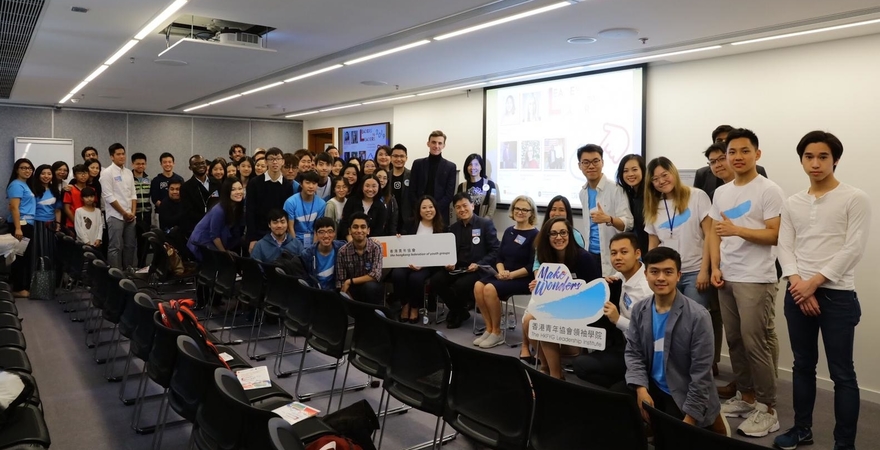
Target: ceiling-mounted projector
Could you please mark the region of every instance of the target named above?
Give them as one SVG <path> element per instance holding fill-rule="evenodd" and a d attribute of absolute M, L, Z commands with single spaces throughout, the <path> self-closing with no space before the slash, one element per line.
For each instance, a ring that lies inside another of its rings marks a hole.
<path fill-rule="evenodd" d="M 255 34 L 247 33 L 236 30 L 224 29 L 218 33 L 217 38 L 220 43 L 231 45 L 239 45 L 249 47 L 262 48 L 262 37 Z"/>

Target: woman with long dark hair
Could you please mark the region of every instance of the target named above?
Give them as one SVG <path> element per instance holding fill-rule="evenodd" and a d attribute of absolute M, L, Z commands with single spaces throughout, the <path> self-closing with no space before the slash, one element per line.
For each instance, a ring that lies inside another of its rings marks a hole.
<path fill-rule="evenodd" d="M 398 216 L 399 206 L 392 192 L 390 182 L 389 184 L 390 172 L 386 169 L 378 168 L 374 174 L 380 183 L 379 198 L 385 206 L 387 211 L 386 215 L 385 228 L 382 234 L 388 236 L 396 234 L 398 226 Z"/>
<path fill-rule="evenodd" d="M 342 178 L 348 182 L 350 188 L 350 192 L 349 197 L 359 192 L 360 184 L 360 179 L 361 175 L 360 168 L 357 164 L 347 163 L 342 172 Z"/>
<path fill-rule="evenodd" d="M 392 270 L 391 275 L 394 288 L 394 297 L 403 305 L 399 318 L 400 322 L 418 323 L 419 312 L 424 306 L 424 287 L 428 280 L 439 268 L 435 267 L 420 267 L 410 264 L 408 268 L 396 268 Z M 421 197 L 417 203 L 418 220 L 410 225 L 404 234 L 411 235 L 442 233 L 446 231 L 443 221 L 434 198 L 426 195 Z"/>
<path fill-rule="evenodd" d="M 29 183 L 34 171 L 34 167 L 30 160 L 22 158 L 15 162 L 7 186 L 6 193 L 9 204 L 9 214 L 6 218 L 13 230 L 13 236 L 20 241 L 24 238 L 34 239 L 34 225 L 36 210 L 36 200 Z M 34 245 L 29 244 L 23 256 L 17 256 L 10 268 L 11 274 L 10 278 L 14 296 L 25 298 L 29 297 L 29 292 L 32 267 L 32 257 Z"/>
<path fill-rule="evenodd" d="M 619 163 L 617 174 L 617 184 L 622 187 L 627 196 L 629 205 L 633 218 L 633 227 L 632 232 L 636 234 L 640 249 L 643 255 L 647 253 L 648 249 L 648 236 L 645 230 L 644 208 L 646 167 L 644 158 L 640 155 L 630 154 L 624 156 Z"/>
<path fill-rule="evenodd" d="M 496 208 L 497 187 L 493 181 L 488 179 L 486 175 L 486 168 L 483 158 L 479 155 L 474 153 L 469 155 L 465 160 L 463 170 L 466 181 L 459 184 L 455 193 L 466 192 L 470 198 L 474 206 L 474 214 L 482 217 L 492 219 Z"/>
<path fill-rule="evenodd" d="M 391 148 L 386 145 L 382 145 L 377 148 L 375 155 L 375 162 L 377 166 L 377 169 L 383 169 L 390 174 L 391 168 Z"/>
<path fill-rule="evenodd" d="M 70 169 L 67 163 L 63 161 L 57 161 L 51 165 L 51 169 L 54 175 L 54 181 L 59 192 L 59 200 L 64 192 L 70 190 L 68 180 L 70 173 Z"/>
<path fill-rule="evenodd" d="M 212 207 L 196 226 L 187 243 L 188 248 L 198 260 L 201 260 L 200 247 L 213 248 L 222 251 L 226 251 L 238 245 L 243 235 L 244 230 L 243 209 L 244 189 L 240 181 L 233 177 L 225 180 L 221 186 L 219 194 L 220 198 L 218 203 Z"/>
<path fill-rule="evenodd" d="M 55 232 L 60 230 L 61 213 L 60 204 L 57 200 L 59 195 L 54 173 L 51 166 L 47 164 L 38 166 L 30 180 L 30 185 L 36 201 L 34 224 L 34 238 L 30 244 L 36 246 L 33 255 L 35 261 L 42 257 L 55 258 Z"/>
<path fill-rule="evenodd" d="M 99 182 L 102 169 L 100 162 L 96 159 L 89 159 L 84 161 L 89 173 L 89 178 L 87 185 L 96 190 L 96 205 L 98 208 L 103 210 L 103 201 L 101 184 Z"/>
<path fill-rule="evenodd" d="M 539 263 L 551 263 L 564 264 L 568 269 L 572 278 L 585 280 L 587 283 L 601 276 L 601 268 L 589 252 L 575 243 L 573 236 L 573 227 L 565 218 L 554 218 L 544 223 L 536 240 L 536 253 Z M 562 346 L 551 342 L 534 341 L 538 346 L 538 357 L 542 362 L 542 371 L 556 378 L 563 378 L 560 356 Z M 535 317 L 528 313 L 524 320 L 523 329 L 528 329 L 528 322 Z M 534 289 L 536 283 L 534 279 L 529 285 L 530 290 Z"/>
<path fill-rule="evenodd" d="M 253 176 L 254 170 L 254 162 L 251 157 L 245 156 L 236 163 L 238 174 L 237 176 L 241 182 L 246 192 L 249 179 Z"/>
<path fill-rule="evenodd" d="M 346 203 L 340 221 L 338 232 L 339 239 L 350 241 L 349 229 L 350 223 L 350 219 L 355 213 L 360 212 L 366 213 L 371 218 L 369 226 L 371 237 L 384 235 L 385 225 L 387 210 L 379 198 L 379 180 L 373 175 L 366 175 L 361 182 L 361 187 L 360 192 L 353 193 L 351 198 Z"/>
<path fill-rule="evenodd" d="M 222 184 L 226 180 L 227 176 L 227 167 L 228 165 L 225 159 L 221 157 L 215 159 L 209 164 L 208 171 L 209 176 L 215 180 L 218 184 Z"/>

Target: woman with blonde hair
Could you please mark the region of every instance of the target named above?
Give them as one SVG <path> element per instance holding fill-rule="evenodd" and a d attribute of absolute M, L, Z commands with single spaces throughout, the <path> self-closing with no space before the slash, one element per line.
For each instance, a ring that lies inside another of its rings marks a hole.
<path fill-rule="evenodd" d="M 682 263 L 681 269 L 682 275 L 677 287 L 683 294 L 699 303 L 708 309 L 708 297 L 701 292 L 709 288 L 710 276 L 710 266 L 709 249 L 705 238 L 711 230 L 711 219 L 708 215 L 712 206 L 708 195 L 700 189 L 692 188 L 682 183 L 678 170 L 667 157 L 658 157 L 648 163 L 646 177 L 649 182 L 645 191 L 644 210 L 645 231 L 648 235 L 649 250 L 661 246 L 672 248 L 681 255 Z"/>
<path fill-rule="evenodd" d="M 534 258 L 534 242 L 538 232 L 535 226 L 537 211 L 534 201 L 530 197 L 521 195 L 512 201 L 509 216 L 516 223 L 505 230 L 501 242 L 495 267 L 496 273 L 485 277 L 474 285 L 475 300 L 486 325 L 485 332 L 473 342 L 476 347 L 489 348 L 502 344 L 504 341 L 502 333 L 501 300 L 514 295 L 529 293 L 529 283 L 533 278 L 531 264 Z"/>

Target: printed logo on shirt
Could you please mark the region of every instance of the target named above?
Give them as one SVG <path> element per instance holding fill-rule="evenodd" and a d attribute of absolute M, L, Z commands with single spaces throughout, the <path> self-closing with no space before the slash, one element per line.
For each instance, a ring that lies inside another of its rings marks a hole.
<path fill-rule="evenodd" d="M 682 213 L 673 217 L 672 225 L 667 221 L 659 225 L 658 229 L 673 229 L 678 228 L 689 220 L 691 216 L 691 212 L 689 208 Z"/>
<path fill-rule="evenodd" d="M 752 202 L 748 200 L 736 206 L 723 212 L 725 216 L 732 220 L 739 218 L 745 215 L 750 211 Z"/>
<path fill-rule="evenodd" d="M 404 180 L 404 186 L 410 186 L 410 181 L 411 180 L 408 179 Z"/>
<path fill-rule="evenodd" d="M 91 219 L 87 217 L 84 217 L 84 224 L 87 230 L 90 230 L 92 226 L 92 222 L 93 223 Z"/>
<path fill-rule="evenodd" d="M 398 190 L 400 190 L 402 186 L 402 184 L 400 181 L 396 181 L 395 183 L 394 181 L 393 189 Z"/>
<path fill-rule="evenodd" d="M 628 294 L 624 293 L 624 294 L 623 298 L 626 309 L 631 309 L 633 302 L 631 298 Z"/>

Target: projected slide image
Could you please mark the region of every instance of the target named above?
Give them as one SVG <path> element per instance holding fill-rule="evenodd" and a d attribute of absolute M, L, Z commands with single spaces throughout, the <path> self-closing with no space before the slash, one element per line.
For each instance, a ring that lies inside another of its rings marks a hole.
<path fill-rule="evenodd" d="M 501 143 L 500 165 L 500 169 L 517 169 L 517 153 L 518 143 L 515 141 L 507 141 Z"/>
<path fill-rule="evenodd" d="M 543 168 L 546 170 L 565 170 L 565 138 L 558 138 L 556 139 L 544 139 L 544 164 Z"/>
<path fill-rule="evenodd" d="M 540 169 L 541 166 L 540 161 L 540 142 L 536 140 L 522 141 L 521 157 L 520 160 L 522 169 Z"/>
<path fill-rule="evenodd" d="M 389 130 L 389 124 L 386 123 L 367 125 L 349 127 L 340 128 L 342 147 L 341 152 L 346 155 L 350 154 L 362 158 L 371 158 L 379 146 L 384 145 L 388 145 L 389 138 L 388 134 Z"/>
<path fill-rule="evenodd" d="M 639 67 L 491 88 L 485 91 L 485 154 L 489 175 L 502 190 L 497 203 L 508 204 L 519 194 L 529 195 L 542 207 L 555 195 L 566 195 L 574 208 L 581 208 L 578 195 L 586 179 L 578 165 L 576 150 L 585 144 L 598 144 L 604 151 L 604 175 L 611 180 L 615 180 L 618 163 L 626 154 L 642 154 L 642 127 L 644 112 L 642 99 L 643 69 Z"/>

